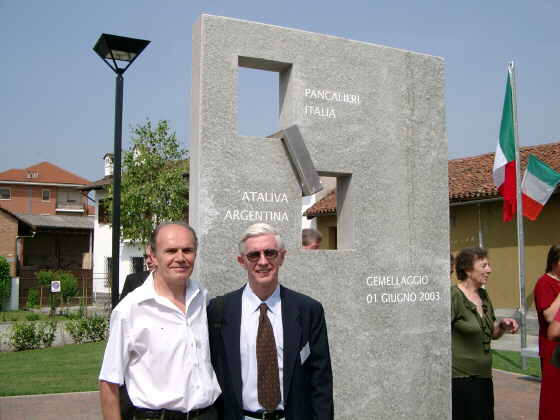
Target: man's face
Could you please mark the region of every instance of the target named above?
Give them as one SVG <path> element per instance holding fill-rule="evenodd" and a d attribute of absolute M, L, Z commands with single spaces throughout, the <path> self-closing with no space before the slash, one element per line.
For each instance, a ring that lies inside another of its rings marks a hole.
<path fill-rule="evenodd" d="M 278 283 L 278 277 L 279 269 L 284 260 L 285 250 L 280 250 L 277 245 L 274 234 L 265 234 L 249 238 L 245 242 L 245 254 L 238 257 L 238 262 L 247 270 L 249 283 L 253 291 L 265 289 L 271 291 L 275 289 Z"/>
<path fill-rule="evenodd" d="M 170 284 L 177 285 L 185 284 L 192 273 L 196 256 L 196 252 L 193 235 L 189 230 L 182 226 L 176 225 L 166 225 L 158 233 L 156 240 L 156 252 L 150 251 L 151 258 L 158 276 Z"/>
<path fill-rule="evenodd" d="M 312 241 L 308 244 L 303 246 L 304 249 L 316 250 L 320 249 L 321 242 L 319 241 Z"/>

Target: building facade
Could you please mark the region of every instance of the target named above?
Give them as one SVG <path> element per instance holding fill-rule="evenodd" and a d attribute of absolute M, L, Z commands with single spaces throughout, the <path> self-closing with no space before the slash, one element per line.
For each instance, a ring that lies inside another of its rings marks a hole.
<path fill-rule="evenodd" d="M 83 195 L 81 189 L 90 183 L 90 181 L 48 162 L 43 162 L 23 169 L 10 169 L 0 173 L 0 207 L 5 209 L 15 214 L 66 215 L 88 215 L 94 209 L 88 206 L 87 197 Z"/>

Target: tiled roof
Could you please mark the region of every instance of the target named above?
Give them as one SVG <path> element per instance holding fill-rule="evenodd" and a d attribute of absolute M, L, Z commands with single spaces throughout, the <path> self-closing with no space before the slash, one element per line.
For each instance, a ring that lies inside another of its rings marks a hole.
<path fill-rule="evenodd" d="M 500 197 L 493 182 L 492 173 L 494 158 L 494 152 L 477 156 L 448 160 L 449 198 L 450 203 L 487 199 Z M 524 171 L 529 154 L 533 154 L 560 173 L 560 141 L 542 145 L 522 147 L 520 151 L 521 157 L 521 170 Z M 303 213 L 309 218 L 330 214 L 336 214 L 336 194 L 334 190 Z"/>
<path fill-rule="evenodd" d="M 449 198 L 450 202 L 457 202 L 493 198 L 498 197 L 498 193 L 493 181 L 492 174 L 494 158 L 494 153 L 486 154 L 472 157 L 449 160 L 448 164 L 449 178 Z M 555 170 L 560 172 L 560 142 L 556 142 L 542 145 L 522 147 L 520 150 L 521 160 L 521 169 L 523 175 L 529 154 L 533 154 L 546 163 Z"/>
<path fill-rule="evenodd" d="M 85 190 L 96 190 L 103 189 L 108 185 L 112 183 L 112 179 L 113 179 L 112 175 L 109 175 L 102 178 L 87 185 L 84 189 Z"/>
<path fill-rule="evenodd" d="M 73 173 L 68 171 L 48 162 L 43 162 L 23 169 L 10 169 L 0 173 L 0 181 L 27 182 L 38 183 L 61 184 L 86 185 L 90 183 L 90 181 Z"/>
<path fill-rule="evenodd" d="M 332 215 L 336 214 L 336 190 L 332 189 L 328 194 L 305 211 L 304 214 L 309 218 L 320 216 Z"/>

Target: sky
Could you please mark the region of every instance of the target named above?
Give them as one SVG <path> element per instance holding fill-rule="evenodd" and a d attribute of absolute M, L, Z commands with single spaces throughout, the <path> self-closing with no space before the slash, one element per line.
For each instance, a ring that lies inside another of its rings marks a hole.
<path fill-rule="evenodd" d="M 103 177 L 103 154 L 113 151 L 114 129 L 115 75 L 92 50 L 101 32 L 150 40 L 150 44 L 124 75 L 123 148 L 130 147 L 131 127 L 150 121 L 168 120 L 182 144 L 188 148 L 191 126 L 191 36 L 193 23 L 203 13 L 243 19 L 331 35 L 439 56 L 445 60 L 446 124 L 450 159 L 495 152 L 505 90 L 507 63 L 513 59 L 517 70 L 517 100 L 520 144 L 524 146 L 559 141 L 557 99 L 560 95 L 556 74 L 560 66 L 558 19 L 560 15 L 560 2 L 551 0 L 533 1 L 472 0 L 467 2 L 376 0 L 317 1 L 195 0 L 0 0 L 0 16 L 2 63 L 0 67 L 0 171 L 27 167 L 46 160 L 92 181 Z M 239 134 L 265 136 L 277 130 L 277 104 L 271 97 L 277 93 L 278 79 L 273 73 L 244 70 L 240 73 Z"/>

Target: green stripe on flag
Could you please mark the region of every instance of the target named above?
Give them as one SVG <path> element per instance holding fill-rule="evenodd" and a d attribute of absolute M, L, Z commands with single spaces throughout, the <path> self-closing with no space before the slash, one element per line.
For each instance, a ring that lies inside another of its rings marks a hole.
<path fill-rule="evenodd" d="M 553 188 L 560 182 L 560 174 L 551 168 L 544 162 L 533 155 L 529 155 L 529 159 L 527 169 L 528 173 L 529 172 L 539 179 Z"/>
<path fill-rule="evenodd" d="M 510 72 L 508 71 L 507 83 L 500 131 L 500 139 L 499 143 L 502 151 L 508 162 L 515 160 L 515 149 L 514 126 L 513 109 L 512 90 Z"/>

